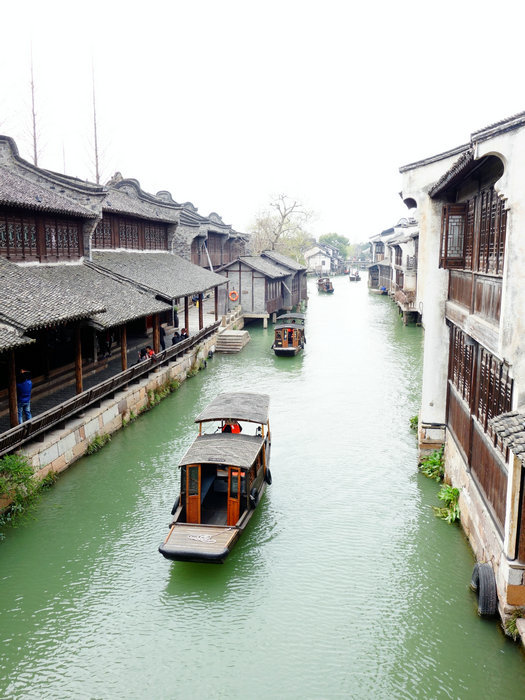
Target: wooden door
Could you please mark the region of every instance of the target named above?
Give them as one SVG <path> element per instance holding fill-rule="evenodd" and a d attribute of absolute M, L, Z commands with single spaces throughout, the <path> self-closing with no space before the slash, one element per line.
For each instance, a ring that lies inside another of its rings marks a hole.
<path fill-rule="evenodd" d="M 227 515 L 227 526 L 234 526 L 237 522 L 239 518 L 240 510 L 241 478 L 241 470 L 234 467 L 229 467 L 228 474 L 228 492 Z"/>
<path fill-rule="evenodd" d="M 201 516 L 200 499 L 201 469 L 201 465 L 188 465 L 186 468 L 186 522 L 190 523 L 199 524 Z"/>

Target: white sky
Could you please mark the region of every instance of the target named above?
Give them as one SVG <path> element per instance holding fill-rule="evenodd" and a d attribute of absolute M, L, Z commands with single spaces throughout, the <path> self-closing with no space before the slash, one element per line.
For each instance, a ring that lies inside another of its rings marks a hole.
<path fill-rule="evenodd" d="M 520 0 L 434 0 L 363 1 L 311 0 L 204 0 L 72 2 L 11 0 L 9 8 L 3 7 L 0 49 L 0 132 L 15 138 L 22 157 L 32 162 L 30 72 L 30 48 L 32 40 L 39 137 L 39 166 L 67 174 L 94 180 L 91 66 L 95 67 L 99 147 L 103 182 L 118 170 L 126 177 L 137 178 L 145 191 L 169 190 L 178 202 L 191 201 L 204 216 L 215 210 L 238 230 L 246 230 L 258 212 L 279 192 L 300 200 L 317 214 L 309 229 L 315 236 L 332 231 L 359 242 L 396 222 L 406 211 L 398 195 L 401 185 L 398 167 L 467 142 L 471 132 L 525 109 L 523 34 L 525 4 Z"/>

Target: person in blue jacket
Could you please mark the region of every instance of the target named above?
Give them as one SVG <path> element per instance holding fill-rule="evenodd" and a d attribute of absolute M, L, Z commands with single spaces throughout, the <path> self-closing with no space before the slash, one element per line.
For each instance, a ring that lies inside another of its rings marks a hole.
<path fill-rule="evenodd" d="M 20 425 L 23 421 L 22 418 L 24 414 L 25 420 L 31 420 L 32 418 L 30 407 L 30 403 L 32 387 L 32 382 L 30 378 L 30 373 L 26 370 L 21 370 L 17 384 L 18 421 Z"/>

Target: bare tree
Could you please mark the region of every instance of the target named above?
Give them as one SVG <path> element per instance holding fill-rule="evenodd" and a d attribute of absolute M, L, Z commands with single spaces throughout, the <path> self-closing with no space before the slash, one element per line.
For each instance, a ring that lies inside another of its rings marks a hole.
<path fill-rule="evenodd" d="M 92 90 L 93 112 L 94 138 L 94 147 L 95 169 L 95 178 L 96 184 L 100 184 L 99 159 L 97 129 L 96 105 L 95 90 L 95 85 L 94 66 L 92 62 Z"/>
<path fill-rule="evenodd" d="M 290 247 L 284 243 L 296 238 L 305 238 L 304 228 L 312 216 L 312 212 L 306 209 L 303 204 L 290 198 L 284 194 L 280 194 L 271 201 L 268 209 L 258 215 L 251 230 L 252 236 L 252 253 L 257 254 L 266 249 L 276 250 Z"/>
<path fill-rule="evenodd" d="M 32 119 L 32 130 L 33 152 L 33 162 L 36 167 L 38 164 L 38 158 L 37 135 L 36 117 L 35 98 L 35 86 L 34 79 L 33 60 L 33 56 L 32 43 L 31 45 L 30 55 L 31 89 Z"/>

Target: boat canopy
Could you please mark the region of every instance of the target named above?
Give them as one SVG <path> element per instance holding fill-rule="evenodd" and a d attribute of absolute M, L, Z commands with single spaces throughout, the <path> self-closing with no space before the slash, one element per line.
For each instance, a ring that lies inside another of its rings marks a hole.
<path fill-rule="evenodd" d="M 179 463 L 180 467 L 192 464 L 214 463 L 249 469 L 254 462 L 264 442 L 264 438 L 260 436 L 226 433 L 217 433 L 198 436 Z"/>
<path fill-rule="evenodd" d="M 282 323 L 278 325 L 275 326 L 274 330 L 284 329 L 286 328 L 299 329 L 304 330 L 304 325 L 301 323 L 293 323 L 290 322 L 286 323 Z"/>
<path fill-rule="evenodd" d="M 245 421 L 263 424 L 267 424 L 269 419 L 269 395 L 243 392 L 233 392 L 231 393 L 221 393 L 196 417 L 195 422 L 218 421 L 229 419 L 240 421 Z"/>
<path fill-rule="evenodd" d="M 305 314 L 297 313 L 296 314 L 292 313 L 286 313 L 288 314 L 283 314 L 277 317 L 276 320 L 277 323 L 281 322 L 285 323 L 285 319 L 296 319 L 299 321 L 303 321 L 307 318 Z"/>

